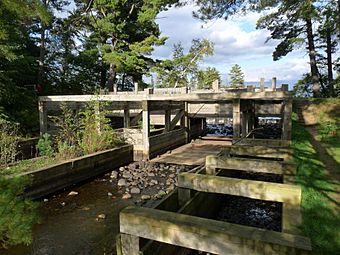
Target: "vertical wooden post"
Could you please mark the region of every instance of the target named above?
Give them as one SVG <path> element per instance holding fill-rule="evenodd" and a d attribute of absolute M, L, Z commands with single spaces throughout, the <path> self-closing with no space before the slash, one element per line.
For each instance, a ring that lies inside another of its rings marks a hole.
<path fill-rule="evenodd" d="M 234 99 L 233 102 L 233 138 L 239 138 L 240 136 L 240 120 L 241 122 L 240 115 L 240 99 Z"/>
<path fill-rule="evenodd" d="M 265 79 L 264 78 L 260 78 L 260 90 L 261 92 L 265 91 Z"/>
<path fill-rule="evenodd" d="M 188 112 L 188 102 L 185 102 L 185 108 L 184 119 L 184 123 L 186 131 L 186 142 L 189 143 L 190 141 L 190 120 Z"/>
<path fill-rule="evenodd" d="M 182 188 L 178 188 L 178 198 L 179 206 L 182 206 L 191 198 L 190 189 Z"/>
<path fill-rule="evenodd" d="M 273 77 L 272 80 L 272 91 L 276 91 L 277 82 L 277 78 L 275 77 Z"/>
<path fill-rule="evenodd" d="M 100 135 L 101 131 L 102 127 L 101 128 L 100 112 L 101 108 L 100 110 L 100 102 L 101 101 L 97 100 L 93 103 L 95 103 L 94 109 L 95 113 L 95 118 L 97 131 Z"/>
<path fill-rule="evenodd" d="M 140 255 L 139 250 L 139 238 L 140 237 L 126 234 L 121 233 L 123 234 L 120 234 L 121 244 L 121 254 L 124 255 Z"/>
<path fill-rule="evenodd" d="M 282 84 L 281 89 L 283 92 L 289 91 L 288 90 L 289 87 L 288 84 Z"/>
<path fill-rule="evenodd" d="M 242 112 L 241 121 L 242 121 L 241 128 L 242 137 L 245 137 L 247 134 L 247 119 L 248 115 L 246 111 L 244 111 Z"/>
<path fill-rule="evenodd" d="M 170 131 L 171 115 L 171 111 L 170 109 L 166 109 L 165 112 L 165 132 L 169 132 Z"/>
<path fill-rule="evenodd" d="M 46 102 L 42 101 L 39 100 L 38 104 L 39 112 L 40 136 L 47 132 L 47 115 Z"/>
<path fill-rule="evenodd" d="M 284 105 L 283 115 L 282 117 L 283 121 L 282 126 L 283 124 L 282 131 L 282 140 L 291 140 L 291 134 L 292 124 L 291 120 L 292 112 L 292 99 L 288 99 L 283 101 Z"/>
<path fill-rule="evenodd" d="M 134 82 L 134 90 L 135 94 L 138 94 L 138 82 Z"/>
<path fill-rule="evenodd" d="M 206 169 L 206 174 L 209 175 L 216 175 L 216 156 L 212 155 L 209 155 L 207 156 L 206 157 L 205 165 Z"/>
<path fill-rule="evenodd" d="M 142 103 L 143 112 L 142 114 L 143 128 L 142 132 L 143 136 L 143 158 L 145 159 L 149 159 L 149 145 L 150 127 L 150 121 L 149 102 L 146 100 L 145 99 Z"/>
<path fill-rule="evenodd" d="M 129 128 L 130 126 L 130 112 L 129 105 L 126 105 L 128 106 L 124 108 L 124 128 Z"/>

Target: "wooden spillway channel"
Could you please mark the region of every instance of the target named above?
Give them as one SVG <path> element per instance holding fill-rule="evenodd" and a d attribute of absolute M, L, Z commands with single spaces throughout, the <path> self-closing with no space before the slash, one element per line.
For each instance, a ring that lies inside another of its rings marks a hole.
<path fill-rule="evenodd" d="M 223 155 L 206 156 L 205 168 L 198 168 L 196 172 L 182 173 L 178 176 L 178 189 L 153 209 L 149 208 L 128 207 L 120 212 L 120 234 L 117 244 L 117 252 L 122 255 L 153 254 L 161 255 L 172 254 L 180 255 L 189 254 L 195 254 L 199 251 L 215 254 L 257 254 L 261 255 L 276 254 L 309 254 L 311 250 L 310 240 L 300 234 L 298 227 L 301 223 L 300 207 L 301 197 L 301 188 L 289 182 L 296 172 L 296 166 L 289 162 L 292 156 L 290 149 L 258 146 L 247 147 L 243 146 L 229 146 L 224 150 Z M 237 224 L 215 219 L 216 214 L 221 208 L 221 204 L 226 203 L 231 195 L 248 199 L 273 202 L 281 205 L 280 229 L 275 231 L 263 228 Z M 252 179 L 252 174 L 259 175 L 274 175 L 282 177 L 280 183 Z"/>

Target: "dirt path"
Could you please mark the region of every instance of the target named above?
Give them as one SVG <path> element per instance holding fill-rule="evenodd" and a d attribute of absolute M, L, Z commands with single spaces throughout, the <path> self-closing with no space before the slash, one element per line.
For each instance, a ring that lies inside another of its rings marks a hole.
<path fill-rule="evenodd" d="M 312 137 L 311 142 L 314 148 L 318 154 L 320 159 L 324 165 L 326 171 L 326 175 L 331 182 L 333 187 L 333 191 L 331 191 L 327 192 L 329 197 L 328 197 L 336 212 L 340 214 L 340 167 L 339 165 L 329 154 L 322 144 L 322 143 L 315 139 L 317 135 L 317 130 L 315 126 L 305 126 L 305 130 L 310 133 Z"/>

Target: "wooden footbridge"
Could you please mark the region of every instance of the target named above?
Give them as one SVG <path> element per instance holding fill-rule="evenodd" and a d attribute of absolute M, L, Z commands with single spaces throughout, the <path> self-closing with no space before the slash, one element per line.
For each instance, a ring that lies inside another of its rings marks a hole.
<path fill-rule="evenodd" d="M 265 145 L 288 145 L 291 134 L 291 126 L 292 96 L 291 92 L 287 91 L 288 87 L 284 85 L 280 88 L 276 88 L 276 80 L 274 79 L 272 88 L 266 89 L 262 82 L 259 88 L 249 85 L 246 89 L 227 91 L 220 90 L 214 91 L 197 91 L 189 93 L 183 90 L 178 93 L 165 94 L 163 90 L 151 89 L 131 93 L 119 92 L 115 94 L 103 95 L 44 96 L 39 98 L 40 126 L 41 134 L 55 131 L 50 118 L 59 112 L 61 103 L 78 112 L 83 106 L 91 101 L 96 102 L 98 111 L 103 110 L 107 112 L 107 117 L 111 118 L 112 124 L 126 141 L 134 145 L 134 156 L 135 160 L 143 159 L 148 160 L 186 144 L 203 135 L 203 133 L 207 118 L 231 118 L 233 125 L 233 142 L 244 137 L 252 130 L 257 127 L 259 118 L 264 117 L 275 117 L 280 119 L 280 127 L 282 131 L 281 139 L 274 141 L 260 141 Z M 255 143 L 252 139 L 244 139 L 242 143 Z M 212 147 L 217 142 L 210 141 Z M 197 148 L 204 147 L 194 143 Z M 205 140 L 205 147 L 209 142 Z M 187 145 L 186 149 L 191 148 Z"/>

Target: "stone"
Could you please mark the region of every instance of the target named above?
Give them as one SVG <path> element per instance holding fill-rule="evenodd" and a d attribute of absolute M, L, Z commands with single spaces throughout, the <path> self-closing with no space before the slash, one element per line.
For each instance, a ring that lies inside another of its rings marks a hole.
<path fill-rule="evenodd" d="M 156 194 L 161 197 L 162 197 L 168 194 L 164 191 L 162 190 L 158 190 L 160 191 Z"/>
<path fill-rule="evenodd" d="M 110 192 L 108 192 L 107 194 L 108 196 L 112 196 L 114 195 Z"/>
<path fill-rule="evenodd" d="M 74 196 L 79 194 L 79 193 L 75 191 L 72 191 L 68 193 L 68 196 Z"/>
<path fill-rule="evenodd" d="M 153 177 L 155 176 L 155 174 L 151 172 L 146 174 L 148 175 L 146 176 Z"/>
<path fill-rule="evenodd" d="M 61 205 L 64 206 L 67 204 L 64 202 L 62 202 Z"/>
<path fill-rule="evenodd" d="M 104 214 L 100 214 L 96 217 L 99 219 L 106 219 L 106 215 Z"/>
<path fill-rule="evenodd" d="M 112 179 L 117 179 L 118 175 L 118 172 L 116 171 L 112 171 L 110 177 Z"/>
<path fill-rule="evenodd" d="M 122 199 L 130 199 L 132 197 L 131 194 L 127 193 L 125 193 L 122 197 Z"/>
<path fill-rule="evenodd" d="M 128 185 L 127 184 L 127 183 L 125 179 L 121 179 L 119 180 L 117 185 L 120 187 Z"/>
<path fill-rule="evenodd" d="M 171 178 L 175 178 L 175 174 L 170 174 L 169 177 Z"/>
<path fill-rule="evenodd" d="M 143 200 L 147 200 L 151 199 L 151 196 L 149 195 L 142 195 L 141 198 Z"/>
<path fill-rule="evenodd" d="M 157 185 L 158 183 L 158 181 L 154 179 L 153 178 L 150 182 L 150 184 Z"/>
<path fill-rule="evenodd" d="M 45 198 L 43 201 L 46 202 L 50 201 L 49 200 Z"/>
<path fill-rule="evenodd" d="M 119 171 L 122 172 L 126 169 L 123 167 L 119 167 Z"/>
<path fill-rule="evenodd" d="M 141 192 L 139 188 L 135 187 L 133 187 L 133 189 L 132 187 L 130 191 L 131 193 L 132 194 L 140 194 L 140 192 Z"/>
<path fill-rule="evenodd" d="M 132 178 L 132 174 L 130 172 L 127 171 L 123 172 L 123 173 L 122 177 L 127 179 L 131 179 Z"/>

